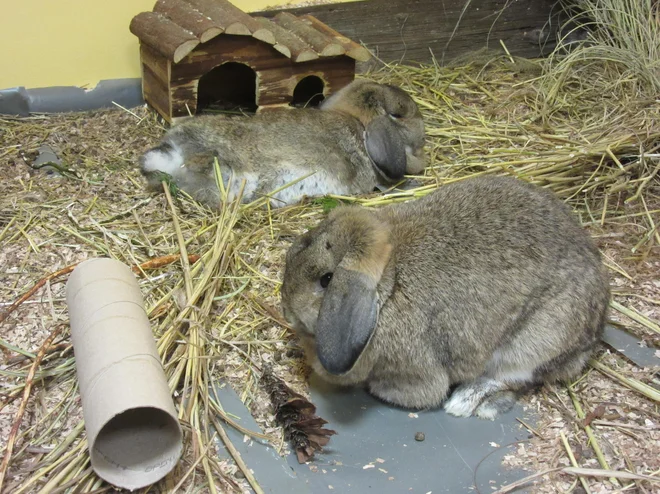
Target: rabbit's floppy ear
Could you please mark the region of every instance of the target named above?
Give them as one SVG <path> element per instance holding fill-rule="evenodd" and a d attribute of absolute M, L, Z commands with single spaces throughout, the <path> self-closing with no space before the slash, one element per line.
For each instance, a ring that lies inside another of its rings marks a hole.
<path fill-rule="evenodd" d="M 388 115 L 382 115 L 375 118 L 366 126 L 365 139 L 365 143 L 368 154 L 380 172 L 385 175 L 388 180 L 395 181 L 402 179 L 406 171 L 406 147 L 403 136 L 392 116 Z"/>
<path fill-rule="evenodd" d="M 363 224 L 361 228 L 355 228 L 353 234 L 360 237 L 353 239 L 357 247 L 349 250 L 335 270 L 324 295 L 316 325 L 317 352 L 321 363 L 326 370 L 333 374 L 342 374 L 351 369 L 369 341 L 377 323 L 379 308 L 377 287 L 389 259 L 392 247 L 389 241 L 389 228 L 374 220 L 373 224 Z"/>
<path fill-rule="evenodd" d="M 376 288 L 371 278 L 363 273 L 342 268 L 338 268 L 335 272 L 323 300 L 316 326 L 317 352 L 321 363 L 326 370 L 333 374 L 342 374 L 350 370 L 366 345 L 376 325 L 378 313 Z"/>

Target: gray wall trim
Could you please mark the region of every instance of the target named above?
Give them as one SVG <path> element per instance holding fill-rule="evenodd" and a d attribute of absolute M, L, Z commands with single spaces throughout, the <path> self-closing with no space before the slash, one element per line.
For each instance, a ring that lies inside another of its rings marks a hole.
<path fill-rule="evenodd" d="M 126 108 L 131 108 L 144 104 L 140 78 L 101 80 L 94 89 L 90 90 L 72 86 L 65 86 L 30 89 L 19 87 L 0 90 L 0 114 L 27 116 L 31 113 L 55 113 L 77 111 L 85 111 L 113 107 L 114 102 Z"/>

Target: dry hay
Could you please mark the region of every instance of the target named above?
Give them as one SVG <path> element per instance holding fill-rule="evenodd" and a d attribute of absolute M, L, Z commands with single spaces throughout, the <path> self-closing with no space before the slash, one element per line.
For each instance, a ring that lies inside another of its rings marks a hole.
<path fill-rule="evenodd" d="M 409 89 L 422 109 L 427 125 L 430 166 L 411 189 L 356 198 L 331 197 L 273 211 L 262 202 L 246 205 L 227 204 L 221 213 L 206 210 L 180 194 L 170 202 L 164 194 L 147 195 L 135 165 L 136 157 L 162 134 L 162 127 L 147 109 L 0 119 L 0 180 L 4 187 L 0 202 L 0 290 L 3 309 L 45 275 L 92 256 L 110 256 L 132 265 L 171 254 L 198 254 L 202 258 L 194 264 L 179 262 L 146 272 L 140 279 L 167 374 L 184 425 L 186 450 L 182 462 L 156 489 L 189 489 L 193 492 L 229 492 L 247 481 L 236 478 L 236 464 L 218 460 L 213 447 L 206 449 L 215 427 L 233 422 L 207 390 L 210 383 L 225 380 L 235 388 L 278 449 L 287 449 L 274 422 L 268 399 L 258 382 L 260 366 L 267 362 L 296 391 L 306 393 L 306 372 L 299 349 L 278 314 L 278 291 L 284 253 L 292 238 L 322 218 L 325 211 L 339 202 L 357 201 L 372 208 L 426 194 L 443 184 L 481 174 L 510 174 L 547 187 L 571 204 L 599 244 L 612 276 L 615 309 L 610 315 L 651 346 L 659 347 L 660 295 L 660 235 L 657 229 L 660 219 L 660 101 L 648 97 L 634 79 L 615 76 L 616 70 L 596 64 L 565 73 L 561 87 L 550 85 L 542 63 L 501 56 L 484 64 L 466 60 L 447 68 L 391 66 L 369 76 Z M 4 451 L 37 352 L 50 333 L 60 331 L 37 368 L 5 482 L 5 492 L 86 492 L 108 489 L 89 468 L 64 301 L 64 277 L 50 281 L 0 324 L 0 342 L 5 358 L 1 367 L 0 443 Z M 569 449 L 579 466 L 655 475 L 660 467 L 660 418 L 656 374 L 636 367 L 611 350 L 604 350 L 595 364 L 572 387 L 550 387 L 524 400 L 527 407 L 536 410 L 540 419 L 529 442 L 518 444 L 507 463 L 537 471 L 570 465 Z M 552 472 L 538 478 L 537 492 L 565 492 L 571 488 L 609 493 L 624 485 L 626 491 L 650 492 L 658 487 L 646 480 L 614 480 L 591 473 L 578 482 L 575 472 Z M 59 177 L 29 167 L 39 145 L 50 144 L 71 172 Z M 585 432 L 584 415 L 591 423 Z"/>

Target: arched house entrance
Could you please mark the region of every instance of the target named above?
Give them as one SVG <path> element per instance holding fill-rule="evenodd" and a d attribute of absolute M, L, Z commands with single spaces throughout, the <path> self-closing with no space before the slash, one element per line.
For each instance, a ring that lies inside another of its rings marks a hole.
<path fill-rule="evenodd" d="M 308 75 L 299 80 L 294 89 L 292 99 L 290 105 L 296 107 L 317 107 L 325 98 L 325 92 L 326 86 L 324 80 L 317 75 Z"/>
<path fill-rule="evenodd" d="M 197 113 L 206 110 L 255 112 L 257 108 L 257 74 L 249 65 L 237 62 L 225 62 L 209 71 L 199 79 L 197 91 Z"/>

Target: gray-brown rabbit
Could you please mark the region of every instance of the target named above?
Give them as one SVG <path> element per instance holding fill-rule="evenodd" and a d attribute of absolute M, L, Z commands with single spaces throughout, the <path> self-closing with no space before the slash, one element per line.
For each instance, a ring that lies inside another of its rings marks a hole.
<path fill-rule="evenodd" d="M 188 119 L 167 131 L 160 145 L 147 151 L 140 159 L 141 170 L 152 187 L 160 188 L 161 172 L 171 176 L 175 184 L 199 201 L 217 207 L 220 196 L 215 181 L 213 168 L 214 158 L 218 159 L 224 184 L 228 184 L 233 173 L 229 194 L 231 199 L 237 194 L 242 180 L 246 180 L 243 201 L 249 202 L 263 196 L 270 196 L 272 206 L 277 207 L 296 203 L 304 196 L 321 196 L 327 194 L 352 195 L 371 192 L 377 184 L 386 184 L 398 181 L 406 174 L 417 174 L 424 169 L 424 124 L 418 108 L 410 96 L 400 88 L 357 79 L 327 99 L 319 109 L 276 109 L 248 117 L 203 116 Z M 295 184 L 278 192 L 273 191 L 306 176 Z"/>
<path fill-rule="evenodd" d="M 365 385 L 372 394 L 392 404 L 413 408 L 444 407 L 447 412 L 459 416 L 476 415 L 490 420 L 513 406 L 519 393 L 539 384 L 577 377 L 602 334 L 609 300 L 609 284 L 596 247 L 565 205 L 546 190 L 509 178 L 490 177 L 470 179 L 444 186 L 422 199 L 375 210 L 352 206 L 336 208 L 320 225 L 298 238 L 288 251 L 281 294 L 284 316 L 298 332 L 312 366 L 322 377 L 339 384 Z M 448 399 L 449 390 L 458 385 Z"/>

